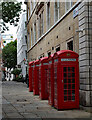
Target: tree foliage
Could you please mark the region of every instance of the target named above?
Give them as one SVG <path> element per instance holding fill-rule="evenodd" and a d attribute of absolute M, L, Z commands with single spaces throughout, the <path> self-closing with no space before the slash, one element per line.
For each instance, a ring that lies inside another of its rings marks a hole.
<path fill-rule="evenodd" d="M 11 74 L 18 75 L 20 74 L 22 70 L 15 68 L 11 73 Z"/>
<path fill-rule="evenodd" d="M 10 23 L 10 25 L 18 26 L 17 25 L 17 24 L 19 21 L 20 13 L 22 9 L 21 10 L 21 6 L 22 2 L 2 2 L 2 15 L 3 23 L 2 21 L 3 27 L 3 33 L 5 30 L 9 30 L 9 29 L 6 25 L 5 23 Z"/>
<path fill-rule="evenodd" d="M 2 52 L 2 58 L 4 65 L 4 67 L 11 68 L 15 68 L 15 67 L 17 64 L 17 40 L 16 40 L 13 42 L 8 43 L 3 49 Z"/>

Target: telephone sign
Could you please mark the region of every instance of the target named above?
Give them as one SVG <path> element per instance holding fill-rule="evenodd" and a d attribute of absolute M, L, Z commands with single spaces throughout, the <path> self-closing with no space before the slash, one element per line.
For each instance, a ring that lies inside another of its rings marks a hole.
<path fill-rule="evenodd" d="M 76 61 L 76 59 L 61 59 L 61 61 Z"/>

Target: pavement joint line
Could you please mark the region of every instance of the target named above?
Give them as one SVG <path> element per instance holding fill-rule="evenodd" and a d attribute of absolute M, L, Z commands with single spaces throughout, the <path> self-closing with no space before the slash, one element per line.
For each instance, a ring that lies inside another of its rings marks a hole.
<path fill-rule="evenodd" d="M 6 113 L 3 111 L 5 110 L 1 111 L 4 112 L 5 116 L 8 117 Z"/>

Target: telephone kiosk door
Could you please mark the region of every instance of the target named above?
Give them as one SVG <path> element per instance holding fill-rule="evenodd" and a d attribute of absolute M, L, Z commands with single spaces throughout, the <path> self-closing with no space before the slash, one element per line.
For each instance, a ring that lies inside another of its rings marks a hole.
<path fill-rule="evenodd" d="M 43 57 L 45 58 L 41 58 L 40 62 L 39 71 L 39 77 L 40 75 L 39 84 L 39 95 L 41 99 L 48 99 L 48 90 L 47 81 L 48 73 L 47 75 L 48 69 L 48 57 Z"/>
<path fill-rule="evenodd" d="M 29 92 L 32 92 L 33 90 L 33 67 L 34 61 L 33 61 L 29 63 Z"/>
<path fill-rule="evenodd" d="M 36 60 L 34 63 L 34 67 L 35 65 L 34 70 L 34 83 L 33 94 L 35 95 L 39 95 L 39 60 Z"/>

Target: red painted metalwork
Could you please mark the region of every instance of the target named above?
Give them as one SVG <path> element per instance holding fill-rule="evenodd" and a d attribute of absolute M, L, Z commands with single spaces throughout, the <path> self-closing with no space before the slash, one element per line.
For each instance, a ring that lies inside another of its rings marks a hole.
<path fill-rule="evenodd" d="M 33 61 L 29 63 L 29 92 L 32 92 L 33 90 L 33 75 L 34 77 L 33 73 L 34 61 Z"/>
<path fill-rule="evenodd" d="M 53 57 L 54 55 L 53 53 L 50 57 L 49 55 L 48 62 L 48 92 L 49 96 L 48 98 L 48 102 L 52 107 L 54 104 L 54 66 L 53 65 L 54 61 Z"/>
<path fill-rule="evenodd" d="M 34 68 L 34 83 L 33 94 L 35 95 L 39 95 L 39 60 L 36 60 L 34 63 L 35 67 Z"/>
<path fill-rule="evenodd" d="M 76 53 L 70 50 L 64 50 L 60 51 L 54 54 L 54 107 L 58 109 L 64 109 L 79 108 L 79 64 L 78 59 L 79 55 Z"/>
<path fill-rule="evenodd" d="M 47 77 L 48 73 L 47 75 L 48 67 L 48 57 L 43 57 L 45 58 L 41 58 L 39 66 L 39 95 L 41 99 L 48 99 L 48 95 L 47 82 Z"/>

